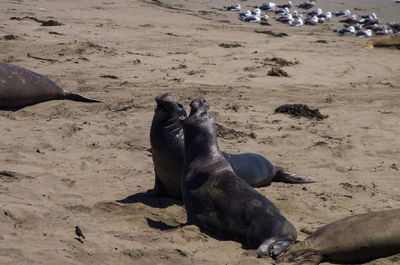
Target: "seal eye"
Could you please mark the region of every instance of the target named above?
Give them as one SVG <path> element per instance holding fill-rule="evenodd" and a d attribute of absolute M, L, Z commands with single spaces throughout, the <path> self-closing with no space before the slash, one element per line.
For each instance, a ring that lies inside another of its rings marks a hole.
<path fill-rule="evenodd" d="M 179 108 L 183 108 L 183 107 L 182 103 L 178 102 L 177 103 L 177 104 Z"/>

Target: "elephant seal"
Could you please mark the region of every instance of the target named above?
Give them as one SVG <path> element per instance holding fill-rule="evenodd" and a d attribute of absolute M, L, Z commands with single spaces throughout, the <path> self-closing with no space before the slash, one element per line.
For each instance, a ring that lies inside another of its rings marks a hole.
<path fill-rule="evenodd" d="M 155 173 L 155 185 L 151 195 L 164 194 L 177 198 L 181 198 L 181 170 L 183 165 L 184 155 L 184 139 L 182 127 L 179 121 L 179 117 L 187 115 L 183 105 L 170 94 L 167 93 L 158 95 L 155 99 L 157 106 L 155 110 L 150 133 L 150 139 L 152 151 Z M 222 152 L 225 158 L 231 165 L 236 174 L 254 187 L 267 186 L 273 181 L 278 181 L 290 183 L 311 183 L 316 181 L 313 178 L 292 174 L 285 171 L 281 167 L 275 166 L 268 160 L 264 157 L 258 154 L 251 153 L 235 154 L 230 154 Z"/>
<path fill-rule="evenodd" d="M 277 262 L 296 262 L 295 265 L 316 265 L 323 261 L 329 261 L 337 263 L 364 263 L 379 258 L 389 256 L 400 253 L 400 209 L 374 212 L 364 214 L 360 214 L 344 218 L 322 227 L 313 233 L 303 241 L 292 246 L 288 251 L 278 258 Z"/>
<path fill-rule="evenodd" d="M 184 156 L 184 137 L 179 118 L 181 116 L 186 117 L 186 112 L 182 104 L 169 94 L 163 94 L 156 97 L 155 100 L 157 104 L 152 123 L 150 133 L 151 148 L 155 174 L 155 183 L 153 191 L 149 194 L 156 195 L 164 194 L 181 200 L 181 171 L 183 166 Z"/>
<path fill-rule="evenodd" d="M 21 67 L 4 63 L 0 63 L 0 109 L 6 109 L 19 108 L 41 102 L 50 100 L 61 99 L 66 99 L 84 102 L 100 102 L 99 100 L 89 99 L 63 89 L 46 77 Z"/>
<path fill-rule="evenodd" d="M 275 257 L 284 251 L 296 240 L 297 234 L 293 225 L 282 215 L 274 204 L 236 175 L 232 168 L 219 149 L 215 129 L 215 122 L 209 111 L 209 104 L 203 99 L 192 100 L 190 116 L 182 121 L 185 145 L 184 167 L 182 173 L 182 188 L 183 200 L 187 213 L 188 224 L 194 224 L 205 230 L 225 239 L 238 241 L 250 248 L 257 248 L 258 255 L 268 255 Z"/>

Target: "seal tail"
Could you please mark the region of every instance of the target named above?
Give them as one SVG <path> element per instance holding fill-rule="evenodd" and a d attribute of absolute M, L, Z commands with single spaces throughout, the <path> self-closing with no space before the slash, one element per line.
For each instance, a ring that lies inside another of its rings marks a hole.
<path fill-rule="evenodd" d="M 281 169 L 279 169 L 276 173 L 274 178 L 273 181 L 276 182 L 280 182 L 296 184 L 307 183 L 313 183 L 317 182 L 317 180 L 313 178 L 305 176 L 298 176 L 295 174 L 290 173 L 285 171 Z"/>
<path fill-rule="evenodd" d="M 64 91 L 65 100 L 66 99 L 75 101 L 84 102 L 103 102 L 100 100 L 87 98 L 82 96 L 78 94 L 73 93 L 69 91 Z"/>

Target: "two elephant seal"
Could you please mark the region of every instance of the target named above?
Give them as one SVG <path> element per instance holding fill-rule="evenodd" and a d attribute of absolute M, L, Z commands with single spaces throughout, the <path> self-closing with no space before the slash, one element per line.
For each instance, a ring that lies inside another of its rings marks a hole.
<path fill-rule="evenodd" d="M 64 90 L 52 81 L 46 77 L 21 67 L 4 63 L 0 63 L 0 109 L 5 109 L 18 108 L 49 100 L 62 99 L 66 99 L 84 102 L 99 102 L 99 100 L 85 98 L 77 94 Z"/>
<path fill-rule="evenodd" d="M 294 245 L 284 254 L 277 259 L 278 262 L 295 262 L 296 265 L 316 265 L 323 261 L 329 261 L 337 263 L 364 263 L 375 259 L 389 256 L 400 253 L 400 209 L 395 210 L 381 211 L 356 215 L 338 220 L 319 229 L 313 233 L 303 241 Z"/>
<path fill-rule="evenodd" d="M 186 117 L 186 112 L 181 102 L 178 101 L 171 95 L 167 93 L 159 95 L 155 98 L 157 105 L 155 111 L 150 133 L 150 137 L 155 173 L 155 186 L 152 194 L 165 194 L 180 199 L 181 197 L 181 174 L 184 157 L 184 139 L 182 126 L 179 120 L 181 116 Z M 221 153 L 230 164 L 237 175 L 254 187 L 267 186 L 273 181 L 280 181 L 290 183 L 311 183 L 316 181 L 313 178 L 295 175 L 284 171 L 281 167 L 275 166 L 269 161 L 261 155 L 251 153 L 235 154 Z"/>
<path fill-rule="evenodd" d="M 257 253 L 261 255 L 268 255 L 275 257 L 284 251 L 296 240 L 297 234 L 293 225 L 281 214 L 274 204 L 236 175 L 234 171 L 219 149 L 216 136 L 214 119 L 209 112 L 209 104 L 203 99 L 192 100 L 190 116 L 182 121 L 185 143 L 184 165 L 182 175 L 182 188 L 183 200 L 186 207 L 188 223 L 194 224 L 207 231 L 226 239 L 239 241 L 250 248 L 257 248 Z"/>

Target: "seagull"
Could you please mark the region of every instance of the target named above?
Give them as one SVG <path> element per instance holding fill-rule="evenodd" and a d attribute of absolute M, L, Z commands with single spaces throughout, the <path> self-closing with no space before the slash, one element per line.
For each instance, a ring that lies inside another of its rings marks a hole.
<path fill-rule="evenodd" d="M 289 13 L 289 9 L 286 7 L 283 9 L 279 9 L 274 11 L 276 15 L 277 14 L 288 14 Z"/>
<path fill-rule="evenodd" d="M 351 26 L 352 26 L 357 30 L 361 30 L 363 29 L 363 25 L 362 25 L 358 23 L 356 24 L 344 24 L 344 27 L 347 28 Z"/>
<path fill-rule="evenodd" d="M 390 35 L 394 33 L 393 30 L 389 29 L 390 30 L 386 29 L 382 29 L 384 30 L 379 30 L 375 31 L 375 35 Z"/>
<path fill-rule="evenodd" d="M 287 23 L 292 20 L 293 20 L 293 16 L 290 14 L 286 15 L 279 16 L 277 19 L 276 17 L 276 20 L 281 22 L 283 23 Z"/>
<path fill-rule="evenodd" d="M 315 16 L 311 18 L 307 18 L 304 20 L 304 24 L 309 25 L 313 25 L 311 26 L 317 25 L 319 21 L 317 16 Z"/>
<path fill-rule="evenodd" d="M 293 7 L 292 6 L 292 2 L 290 1 L 287 2 L 289 3 L 281 5 L 277 5 L 277 7 L 282 8 L 282 9 L 286 7 L 289 8 Z"/>
<path fill-rule="evenodd" d="M 337 30 L 337 33 L 346 35 L 350 35 L 355 33 L 355 29 L 354 26 L 349 26 L 351 27 L 344 28 Z"/>
<path fill-rule="evenodd" d="M 240 20 L 241 19 L 242 19 L 248 16 L 251 16 L 252 14 L 253 13 L 249 10 L 245 11 L 247 12 L 243 12 L 239 13 Z"/>
<path fill-rule="evenodd" d="M 382 31 L 387 30 L 387 27 L 385 25 L 373 24 L 374 25 L 369 25 L 365 26 L 366 29 L 370 29 L 374 31 Z"/>
<path fill-rule="evenodd" d="M 293 20 L 289 21 L 289 25 L 292 26 L 296 26 L 298 27 L 303 25 L 304 23 L 303 24 L 303 19 L 300 17 L 296 19 L 291 19 Z"/>
<path fill-rule="evenodd" d="M 364 31 L 362 30 L 360 30 L 355 33 L 355 35 L 359 37 L 363 37 L 368 38 L 372 36 L 372 31 L 369 29 L 368 29 Z"/>
<path fill-rule="evenodd" d="M 309 17 L 317 16 L 322 14 L 322 9 L 320 8 L 316 9 L 318 10 L 314 10 L 307 13 L 307 15 L 311 16 Z"/>
<path fill-rule="evenodd" d="M 320 15 L 316 15 L 320 18 L 323 18 L 327 20 L 330 20 L 332 17 L 332 13 L 329 11 L 325 13 L 321 13 Z"/>
<path fill-rule="evenodd" d="M 241 5 L 239 4 L 234 4 L 236 5 L 228 6 L 223 7 L 225 8 L 229 11 L 240 11 L 241 9 Z"/>
<path fill-rule="evenodd" d="M 357 20 L 357 19 L 356 15 L 352 15 L 352 17 L 346 19 L 340 20 L 340 22 L 350 24 L 354 24 L 360 23 L 364 22 L 361 20 Z"/>
<path fill-rule="evenodd" d="M 269 3 L 265 3 L 258 7 L 262 10 L 267 11 L 273 11 L 275 8 L 276 4 L 272 2 L 267 2 Z"/>
<path fill-rule="evenodd" d="M 380 23 L 380 19 L 379 18 L 373 19 L 375 18 L 365 18 L 367 19 L 362 19 L 361 23 L 365 25 L 369 25 L 378 24 Z"/>
<path fill-rule="evenodd" d="M 314 7 L 315 5 L 315 1 L 310 0 L 309 2 L 304 2 L 298 5 L 297 7 L 303 9 L 310 9 Z"/>
<path fill-rule="evenodd" d="M 255 11 L 252 11 L 252 15 L 261 16 L 261 12 L 260 8 L 256 8 L 256 9 L 253 10 Z"/>
<path fill-rule="evenodd" d="M 252 16 L 248 16 L 244 18 L 243 17 L 243 21 L 253 23 L 257 23 L 261 22 L 261 19 L 259 15 L 250 15 Z"/>
<path fill-rule="evenodd" d="M 400 31 L 400 22 L 391 22 L 386 25 L 390 26 L 394 31 L 398 32 L 396 31 Z"/>
<path fill-rule="evenodd" d="M 269 17 L 267 14 L 264 14 L 261 18 L 262 21 L 268 21 Z"/>
<path fill-rule="evenodd" d="M 362 15 L 359 17 L 366 19 L 377 19 L 377 17 L 375 13 L 371 13 L 371 14 Z"/>
<path fill-rule="evenodd" d="M 340 11 L 336 13 L 335 12 L 335 16 L 342 17 L 348 17 L 350 16 L 350 12 L 348 9 L 344 11 Z"/>

